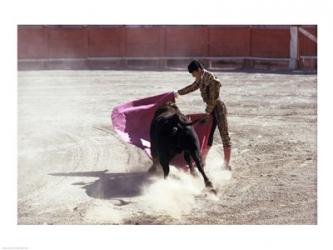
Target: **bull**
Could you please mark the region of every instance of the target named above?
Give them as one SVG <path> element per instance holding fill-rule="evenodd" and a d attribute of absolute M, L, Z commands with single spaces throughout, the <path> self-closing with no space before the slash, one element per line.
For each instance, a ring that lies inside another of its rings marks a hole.
<path fill-rule="evenodd" d="M 167 102 L 159 107 L 155 112 L 151 123 L 150 130 L 151 152 L 153 163 L 149 171 L 151 173 L 156 171 L 157 165 L 161 164 L 164 174 L 164 178 L 167 178 L 169 171 L 169 164 L 176 154 L 184 153 L 184 158 L 189 167 L 192 174 L 196 173 L 195 172 L 192 162 L 193 159 L 204 180 L 206 187 L 213 188 L 212 182 L 209 179 L 205 173 L 203 161 L 200 153 L 199 140 L 197 135 L 192 126 L 197 123 L 205 122 L 205 119 L 198 119 L 191 121 L 183 114 L 182 114 L 177 105 L 173 102 Z"/>

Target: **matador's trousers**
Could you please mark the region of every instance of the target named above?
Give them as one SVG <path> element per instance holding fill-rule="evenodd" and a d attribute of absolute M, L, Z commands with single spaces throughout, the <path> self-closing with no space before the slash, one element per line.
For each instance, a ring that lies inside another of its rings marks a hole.
<path fill-rule="evenodd" d="M 223 101 L 219 100 L 218 99 L 214 109 L 212 113 L 213 115 L 213 124 L 211 132 L 209 136 L 208 142 L 208 146 L 212 146 L 214 134 L 216 128 L 217 126 L 221 137 L 223 146 L 224 148 L 229 147 L 231 146 L 231 142 L 228 129 L 227 114 L 227 110 L 225 105 Z"/>

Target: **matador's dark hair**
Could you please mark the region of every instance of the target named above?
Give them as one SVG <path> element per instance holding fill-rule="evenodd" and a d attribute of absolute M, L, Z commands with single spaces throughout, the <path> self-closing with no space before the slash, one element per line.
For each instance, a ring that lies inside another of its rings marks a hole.
<path fill-rule="evenodd" d="M 188 66 L 188 70 L 190 74 L 191 73 L 194 71 L 198 70 L 199 68 L 202 69 L 203 69 L 203 65 L 198 61 L 197 60 L 193 60 Z"/>

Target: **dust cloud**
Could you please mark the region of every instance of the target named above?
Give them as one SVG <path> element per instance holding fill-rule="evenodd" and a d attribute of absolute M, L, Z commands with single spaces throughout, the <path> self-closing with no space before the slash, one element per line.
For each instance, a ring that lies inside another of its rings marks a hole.
<path fill-rule="evenodd" d="M 184 170 L 171 166 L 170 170 L 170 174 L 167 179 L 163 179 L 163 177 L 159 176 L 152 177 L 149 184 L 145 185 L 143 188 L 142 198 L 141 198 L 146 210 L 156 214 L 157 213 L 167 215 L 180 220 L 183 215 L 191 214 L 192 208 L 196 206 L 196 198 L 204 196 L 208 199 L 216 201 L 219 201 L 218 193 L 214 194 L 205 188 L 204 182 L 201 175 L 197 170 L 197 175 L 194 177 Z M 217 147 L 213 147 L 207 158 L 207 162 L 205 169 L 208 176 L 212 181 L 215 188 L 218 191 L 231 177 L 231 172 L 223 169 L 222 166 L 223 161 L 218 153 Z"/>

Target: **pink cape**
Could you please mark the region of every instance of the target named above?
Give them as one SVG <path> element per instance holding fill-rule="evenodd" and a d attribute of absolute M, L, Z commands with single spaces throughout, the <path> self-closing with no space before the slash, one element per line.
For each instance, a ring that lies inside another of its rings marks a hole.
<path fill-rule="evenodd" d="M 113 126 L 118 135 L 125 141 L 138 147 L 144 150 L 151 159 L 150 146 L 150 138 L 149 133 L 150 129 L 150 125 L 156 109 L 161 105 L 169 101 L 175 102 L 175 96 L 173 92 L 169 92 L 163 94 L 133 101 L 118 105 L 114 107 L 111 117 Z M 207 154 L 207 148 L 208 139 L 212 126 L 212 118 L 210 118 L 208 122 L 203 124 L 198 124 L 192 125 L 198 135 L 202 157 L 205 158 L 205 154 Z M 170 164 L 180 167 L 186 167 L 187 165 L 183 157 L 183 154 L 178 154 L 171 162 Z M 192 121 L 203 116 L 203 114 L 191 114 L 187 115 Z"/>

